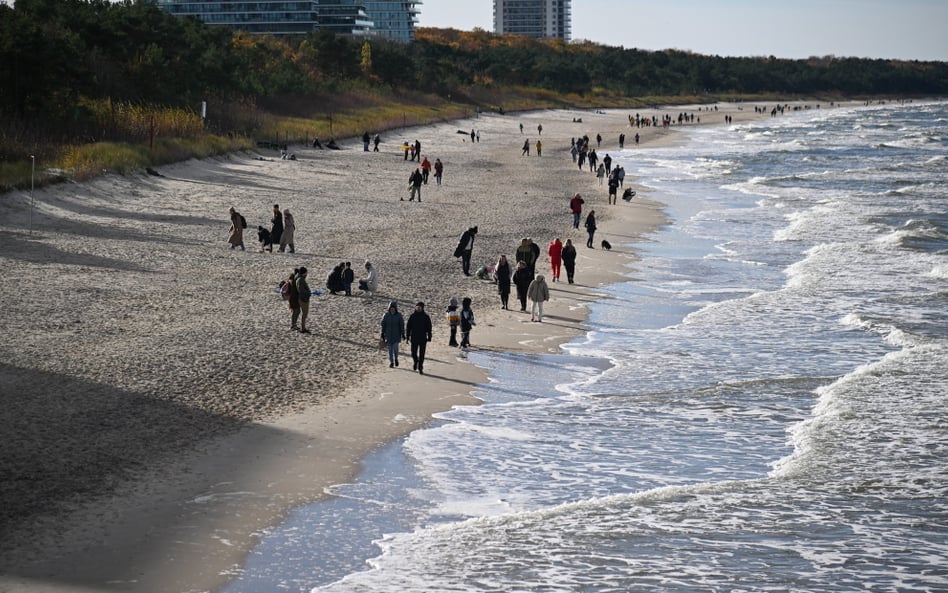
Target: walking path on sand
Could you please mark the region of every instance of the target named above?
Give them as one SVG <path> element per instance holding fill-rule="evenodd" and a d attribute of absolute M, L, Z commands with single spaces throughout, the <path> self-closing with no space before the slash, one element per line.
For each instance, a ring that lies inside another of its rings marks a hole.
<path fill-rule="evenodd" d="M 449 298 L 471 296 L 478 323 L 471 336 L 474 349 L 545 352 L 582 333 L 588 304 L 602 298 L 601 286 L 624 280 L 636 255 L 622 247 L 663 223 L 662 208 L 626 179 L 640 194 L 630 203 L 607 206 L 607 188 L 570 160 L 570 137 L 603 135 L 599 154 L 616 156 L 620 132 L 630 153 L 677 140 L 677 129 L 629 128 L 627 111 L 552 111 L 495 115 L 383 133 L 380 153 L 363 152 L 360 138 L 341 141 L 342 151 L 290 147 L 297 160 L 281 160 L 278 153 L 241 154 L 161 168 L 162 177 L 106 175 L 89 183 L 60 185 L 36 192 L 31 234 L 28 193 L 10 194 L 0 202 L 3 313 L 0 466 L 0 592 L 201 591 L 218 588 L 251 548 L 259 531 L 280 521 L 291 508 L 323 497 L 325 487 L 353 479 L 366 452 L 428 423 L 433 413 L 477 401 L 469 394 L 487 377 L 450 348 L 443 312 Z M 513 254 L 522 237 L 533 237 L 544 253 L 536 269 L 549 277 L 546 247 L 553 238 L 572 239 L 578 250 L 576 284 L 552 283 L 543 323 L 529 323 L 529 314 L 501 310 L 494 283 L 464 276 L 452 253 L 462 231 L 477 224 L 472 270 Z M 311 288 L 321 288 L 333 265 L 350 260 L 358 274 L 367 259 L 378 268 L 382 285 L 374 297 L 319 295 L 311 300 L 310 336 L 289 331 L 289 313 L 274 288 L 297 266 L 307 266 Z M 389 370 L 385 353 L 377 349 L 379 321 L 391 299 L 407 314 L 422 300 L 436 327 L 423 377 L 405 366 Z M 297 253 L 259 253 L 254 244 L 256 225 L 267 225 L 273 203 L 294 213 Z M 401 201 L 416 163 L 404 162 L 400 144 L 418 139 L 429 160 L 442 159 L 445 184 L 423 186 L 421 203 Z M 586 249 L 583 229 L 573 230 L 567 202 L 578 191 L 598 214 L 600 237 L 609 239 L 614 250 Z M 644 116 L 695 112 L 705 125 L 767 117 L 723 104 L 716 113 L 685 106 L 640 111 Z M 233 206 L 247 218 L 246 252 L 227 250 L 228 207 Z M 542 124 L 543 157 L 520 155 L 523 141 L 535 142 Z M 470 142 L 469 129 L 480 130 L 480 142 Z"/>

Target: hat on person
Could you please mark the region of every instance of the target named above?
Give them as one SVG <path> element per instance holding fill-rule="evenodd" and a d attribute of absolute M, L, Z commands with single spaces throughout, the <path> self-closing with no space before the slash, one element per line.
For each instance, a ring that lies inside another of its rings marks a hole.
<path fill-rule="evenodd" d="M 456 306 L 458 305 L 458 301 L 456 297 L 452 296 L 449 300 L 449 305 Z"/>
<path fill-rule="evenodd" d="M 305 267 L 300 267 L 297 273 L 301 275 L 306 275 L 307 273 L 307 268 Z"/>
<path fill-rule="evenodd" d="M 388 306 L 391 310 L 391 308 L 396 308 L 397 310 L 397 301 L 393 300 L 391 300 Z"/>
<path fill-rule="evenodd" d="M 424 302 L 419 301 L 419 302 L 416 303 L 416 306 L 419 307 L 424 308 Z"/>

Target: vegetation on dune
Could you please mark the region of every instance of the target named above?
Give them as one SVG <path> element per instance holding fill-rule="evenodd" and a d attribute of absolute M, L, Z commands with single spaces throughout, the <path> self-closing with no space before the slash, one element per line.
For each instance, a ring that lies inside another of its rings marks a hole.
<path fill-rule="evenodd" d="M 17 0 L 15 6 L 0 5 L 0 190 L 29 186 L 32 154 L 41 170 L 38 183 L 57 178 L 46 172 L 53 169 L 76 178 L 104 170 L 123 171 L 248 148 L 258 142 L 297 143 L 318 138 L 341 137 L 468 116 L 476 110 L 520 110 L 544 108 L 639 107 L 663 103 L 708 102 L 724 99 L 820 97 L 826 100 L 857 96 L 932 96 L 948 94 L 948 63 L 817 57 L 806 60 L 784 60 L 771 57 L 729 58 L 676 51 L 655 51 L 499 35 L 488 32 L 422 28 L 411 45 L 349 38 L 321 32 L 298 38 L 255 36 L 168 15 L 146 0 Z"/>

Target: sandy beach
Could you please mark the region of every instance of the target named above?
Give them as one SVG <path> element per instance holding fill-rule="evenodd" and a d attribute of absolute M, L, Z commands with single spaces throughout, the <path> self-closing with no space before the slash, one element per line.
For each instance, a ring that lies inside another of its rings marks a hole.
<path fill-rule="evenodd" d="M 32 214 L 30 192 L 11 193 L 2 199 L 3 314 L 0 464 L 0 592 L 210 591 L 222 585 L 252 547 L 260 530 L 277 523 L 292 507 L 321 498 L 328 486 L 353 479 L 366 452 L 428 423 L 435 412 L 476 403 L 470 392 L 487 377 L 449 346 L 444 311 L 450 297 L 471 297 L 478 323 L 471 336 L 473 349 L 551 351 L 582 332 L 588 304 L 604 297 L 599 288 L 628 277 L 636 254 L 621 247 L 664 223 L 660 201 L 626 179 L 639 193 L 630 203 L 607 204 L 607 190 L 588 169 L 580 171 L 569 156 L 570 138 L 603 135 L 599 155 L 618 152 L 618 134 L 626 133 L 626 150 L 641 150 L 678 140 L 679 127 L 630 129 L 626 110 L 490 114 L 426 127 L 381 132 L 380 152 L 363 152 L 361 139 L 343 140 L 339 151 L 292 145 L 293 161 L 269 150 L 159 168 L 160 175 L 104 176 L 88 183 L 61 185 L 34 192 Z M 494 282 L 465 276 L 452 252 L 463 230 L 478 225 L 471 268 L 494 263 L 500 253 L 512 258 L 521 237 L 533 237 L 544 253 L 536 269 L 549 278 L 546 247 L 554 237 L 573 240 L 578 252 L 576 284 L 553 283 L 542 325 L 514 307 L 502 311 Z M 290 330 L 290 314 L 275 288 L 296 266 L 307 266 L 311 288 L 325 290 L 325 278 L 336 263 L 350 261 L 359 279 L 366 259 L 378 268 L 381 286 L 375 295 L 313 295 L 308 336 Z M 379 322 L 391 299 L 407 317 L 416 301 L 424 301 L 435 328 L 424 376 L 412 372 L 406 343 L 399 368 L 391 369 L 378 345 Z M 291 210 L 296 222 L 296 254 L 260 252 L 255 227 L 269 223 L 272 204 Z M 423 186 L 421 203 L 408 201 L 407 179 L 418 163 L 404 161 L 400 144 L 420 140 L 422 154 L 445 163 L 444 184 Z M 721 105 L 716 113 L 689 106 L 639 111 L 645 116 L 691 112 L 706 125 L 723 125 L 726 113 L 737 123 L 760 116 L 749 106 Z M 595 250 L 585 248 L 586 232 L 573 229 L 567 201 L 578 191 L 600 218 Z M 230 206 L 246 216 L 245 251 L 227 249 Z M 601 237 L 614 244 L 610 252 L 598 248 Z M 530 140 L 530 156 L 521 156 L 521 145 Z M 543 143 L 542 158 L 534 150 L 538 137 Z M 472 128 L 481 132 L 477 143 L 468 135 Z"/>

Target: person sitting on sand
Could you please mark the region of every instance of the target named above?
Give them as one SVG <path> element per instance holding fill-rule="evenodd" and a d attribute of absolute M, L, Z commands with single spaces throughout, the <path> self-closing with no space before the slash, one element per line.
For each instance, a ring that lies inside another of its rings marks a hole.
<path fill-rule="evenodd" d="M 323 149 L 323 147 L 318 137 L 316 137 L 313 142 L 313 146 L 314 148 Z"/>
<path fill-rule="evenodd" d="M 367 273 L 366 277 L 359 280 L 359 290 L 366 292 L 373 292 L 377 290 L 378 286 L 378 282 L 377 271 L 369 261 L 365 261 L 365 269 Z"/>
<path fill-rule="evenodd" d="M 334 139 L 330 139 L 330 140 L 327 144 L 327 148 L 334 150 L 339 150 L 341 149 L 336 143 Z"/>

